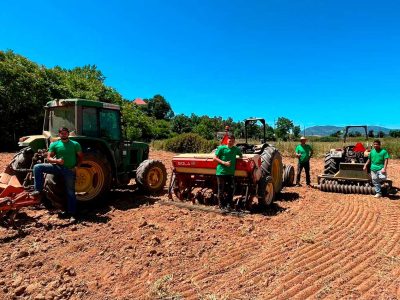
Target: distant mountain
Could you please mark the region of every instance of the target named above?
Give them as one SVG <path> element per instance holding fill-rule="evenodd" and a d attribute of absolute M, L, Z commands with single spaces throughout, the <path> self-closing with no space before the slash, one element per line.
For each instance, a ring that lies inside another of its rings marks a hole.
<path fill-rule="evenodd" d="M 328 136 L 338 131 L 343 130 L 344 127 L 334 126 L 313 126 L 305 129 L 305 135 L 310 136 L 314 135 L 319 136 Z M 379 132 L 379 131 L 383 131 L 387 135 L 391 129 L 379 126 L 368 126 L 368 131 L 373 130 L 375 134 Z M 354 132 L 359 130 L 363 135 L 363 129 L 361 128 L 354 128 L 350 130 Z"/>

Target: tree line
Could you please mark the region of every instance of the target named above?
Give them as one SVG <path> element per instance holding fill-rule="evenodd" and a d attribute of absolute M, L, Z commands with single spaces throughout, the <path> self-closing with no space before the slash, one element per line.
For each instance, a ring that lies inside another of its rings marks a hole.
<path fill-rule="evenodd" d="M 195 133 L 208 140 L 215 139 L 216 133 L 224 130 L 225 126 L 230 126 L 230 131 L 240 138 L 244 136 L 244 122 L 236 122 L 231 118 L 224 119 L 221 117 L 199 116 L 193 113 L 189 116 L 182 114 L 175 115 L 168 101 L 161 95 L 156 95 L 150 98 L 143 99 L 146 105 L 138 105 L 123 97 L 115 88 L 105 85 L 105 75 L 94 65 L 89 65 L 67 69 L 60 66 L 49 68 L 31 61 L 24 57 L 9 50 L 0 52 L 0 127 L 2 134 L 1 151 L 16 149 L 19 137 L 26 135 L 41 133 L 44 113 L 43 107 L 47 102 L 56 99 L 77 98 L 95 100 L 117 104 L 122 107 L 122 115 L 125 135 L 128 139 L 148 141 L 155 139 L 167 139 L 183 133 Z M 276 128 L 266 125 L 266 140 L 272 140 L 279 139 L 286 140 L 299 137 L 300 131 L 300 126 L 295 126 L 292 121 L 281 116 L 276 123 Z M 262 138 L 263 133 L 261 127 L 256 124 L 249 127 L 249 137 Z"/>

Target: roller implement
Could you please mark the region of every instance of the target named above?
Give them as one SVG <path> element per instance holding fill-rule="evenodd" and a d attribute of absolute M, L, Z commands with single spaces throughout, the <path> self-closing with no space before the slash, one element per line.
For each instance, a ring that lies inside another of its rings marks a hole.
<path fill-rule="evenodd" d="M 367 126 L 363 125 L 359 126 L 355 125 L 346 126 L 344 130 L 344 145 L 342 148 L 332 149 L 325 155 L 325 162 L 324 173 L 318 176 L 318 186 L 321 191 L 350 194 L 375 194 L 375 189 L 373 186 L 369 169 L 368 172 L 363 170 L 364 166 L 368 159 L 368 156 L 371 150 L 368 141 Z M 350 128 L 358 128 L 356 127 L 364 129 L 366 140 L 366 146 L 359 142 L 354 145 L 346 145 L 346 140 Z M 392 186 L 392 181 L 388 179 L 382 182 L 382 192 L 385 194 L 389 194 L 396 193 L 397 190 Z"/>
<path fill-rule="evenodd" d="M 33 190 L 33 182 L 32 169 L 35 164 L 45 162 L 48 147 L 50 143 L 58 138 L 58 128 L 64 126 L 70 129 L 70 139 L 78 141 L 82 147 L 83 155 L 82 163 L 76 172 L 76 184 L 77 200 L 81 202 L 96 202 L 105 197 L 112 188 L 126 185 L 134 178 L 139 188 L 149 193 L 155 193 L 163 190 L 167 179 L 166 169 L 161 161 L 148 159 L 149 153 L 149 146 L 145 143 L 126 140 L 122 136 L 120 106 L 97 101 L 78 99 L 63 99 L 48 102 L 45 107 L 45 114 L 43 131 L 41 135 L 27 136 L 20 139 L 19 145 L 22 149 L 14 157 L 0 177 L 0 216 L 4 217 L 24 206 L 35 205 L 38 201 L 30 196 L 28 192 Z M 47 199 L 56 207 L 63 206 L 66 202 L 62 179 L 49 174 L 45 178 L 45 185 L 44 192 Z"/>
<path fill-rule="evenodd" d="M 274 200 L 276 196 L 282 189 L 284 185 L 292 185 L 294 177 L 294 170 L 292 166 L 288 165 L 284 167 L 282 163 L 282 157 L 278 150 L 272 145 L 262 142 L 261 144 L 253 145 L 248 143 L 248 127 L 258 122 L 262 123 L 264 136 L 263 141 L 265 141 L 265 120 L 261 118 L 254 118 L 245 120 L 245 134 L 246 142 L 237 144 L 243 154 L 243 158 L 237 158 L 235 174 L 235 209 L 250 210 L 257 205 L 262 208 L 269 206 Z M 182 154 L 174 156 L 172 160 L 173 170 L 172 177 L 169 188 L 169 198 L 173 200 L 173 195 L 182 201 L 187 200 L 204 204 L 216 204 L 217 183 L 215 174 L 217 163 L 213 161 L 214 153 L 207 154 Z"/>

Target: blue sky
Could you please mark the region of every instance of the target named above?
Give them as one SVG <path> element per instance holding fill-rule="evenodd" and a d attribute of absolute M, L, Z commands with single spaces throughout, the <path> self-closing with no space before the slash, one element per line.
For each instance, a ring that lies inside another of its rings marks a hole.
<path fill-rule="evenodd" d="M 107 78 L 106 84 L 115 88 L 127 99 L 149 98 L 157 94 L 163 95 L 176 113 L 231 117 L 236 121 L 252 116 L 265 118 L 270 125 L 280 116 L 287 117 L 299 126 L 362 124 L 400 128 L 400 1 L 344 1 L 230 0 L 172 0 L 112 1 L 4 0 L 0 12 L 0 50 L 11 50 L 47 67 L 60 66 L 68 68 L 95 63 Z"/>

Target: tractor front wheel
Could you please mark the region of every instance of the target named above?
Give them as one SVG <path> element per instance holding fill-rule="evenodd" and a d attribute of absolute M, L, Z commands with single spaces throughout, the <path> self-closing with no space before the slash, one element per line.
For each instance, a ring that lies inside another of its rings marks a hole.
<path fill-rule="evenodd" d="M 283 185 L 287 187 L 293 186 L 295 174 L 294 167 L 291 165 L 286 165 L 285 167 L 284 165 L 283 178 Z"/>
<path fill-rule="evenodd" d="M 136 174 L 136 181 L 140 189 L 144 190 L 145 192 L 152 193 L 156 193 L 162 191 L 166 183 L 167 178 L 167 174 L 166 169 L 164 165 L 161 161 L 157 160 L 146 160 L 141 163 L 137 169 Z"/>
<path fill-rule="evenodd" d="M 275 198 L 275 191 L 272 177 L 271 176 L 267 176 L 260 179 L 258 187 L 258 203 L 260 208 L 265 208 L 271 205 L 273 202 Z"/>

